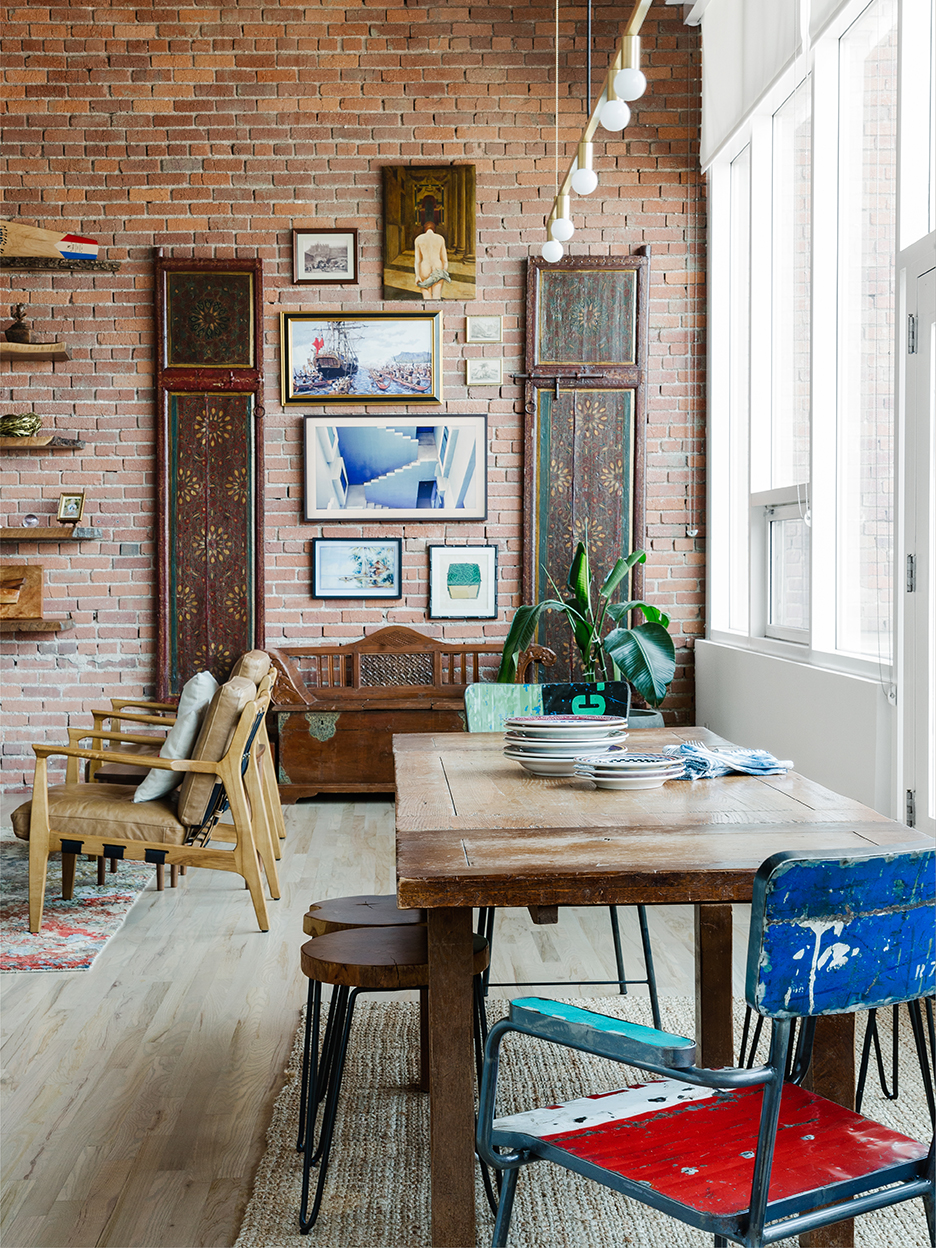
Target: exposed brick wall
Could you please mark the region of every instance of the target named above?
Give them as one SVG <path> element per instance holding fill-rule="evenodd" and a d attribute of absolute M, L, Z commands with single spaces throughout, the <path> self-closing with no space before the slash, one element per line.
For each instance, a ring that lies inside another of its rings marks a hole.
<path fill-rule="evenodd" d="M 3 637 L 4 731 L 2 784 L 16 789 L 32 777 L 31 740 L 58 740 L 105 697 L 149 690 L 153 685 L 155 564 L 152 247 L 174 256 L 263 256 L 265 271 L 267 641 L 271 644 L 355 636 L 388 622 L 411 624 L 445 637 L 503 636 L 518 596 L 521 555 L 522 395 L 518 385 L 466 390 L 463 359 L 472 354 L 503 354 L 505 378 L 523 369 L 525 258 L 540 244 L 553 193 L 553 6 L 355 4 L 317 0 L 306 5 L 136 6 L 37 3 L 4 10 L 7 105 L 3 177 L 6 216 L 89 234 L 123 267 L 116 275 L 2 273 L 2 306 L 25 300 L 38 338 L 61 338 L 72 350 L 68 363 L 3 364 L 1 411 L 35 410 L 57 432 L 86 439 L 84 451 L 4 456 L 2 523 L 33 510 L 50 522 L 61 488 L 85 488 L 89 500 L 86 521 L 104 530 L 100 542 L 19 545 L 18 554 L 47 567 L 47 614 L 71 613 L 77 627 L 53 640 Z M 489 519 L 485 524 L 318 527 L 301 523 L 302 452 L 299 415 L 279 404 L 278 314 L 281 309 L 381 309 L 381 304 L 380 182 L 383 163 L 473 161 L 478 189 L 478 300 L 468 305 L 444 302 L 445 408 L 455 412 L 489 411 Z M 696 32 L 660 3 L 643 26 L 644 65 L 650 85 L 623 140 L 599 130 L 595 159 L 601 187 L 590 199 L 573 199 L 576 233 L 571 254 L 621 254 L 649 241 L 653 246 L 648 389 L 646 596 L 672 612 L 683 661 L 666 708 L 683 723 L 692 719 L 691 642 L 702 630 L 702 541 L 685 536 L 690 519 L 702 526 L 703 205 L 697 168 L 699 51 Z M 406 594 L 400 603 L 320 604 L 310 598 L 309 542 L 315 535 L 353 535 L 403 534 Z M 501 614 L 497 621 L 464 624 L 427 621 L 427 543 L 440 540 L 498 542 Z M 359 228 L 361 284 L 332 290 L 291 285 L 290 229 L 310 224 Z M 564 169 L 584 122 L 585 8 L 564 4 L 560 32 L 560 168 Z M 629 5 L 595 4 L 593 82 L 597 92 Z M 482 311 L 504 315 L 503 347 L 464 345 L 464 314 Z M 16 562 L 17 546 L 4 545 L 4 560 Z"/>

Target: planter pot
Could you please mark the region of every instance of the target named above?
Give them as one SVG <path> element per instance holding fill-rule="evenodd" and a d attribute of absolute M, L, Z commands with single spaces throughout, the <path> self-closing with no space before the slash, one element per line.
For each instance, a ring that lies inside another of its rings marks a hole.
<path fill-rule="evenodd" d="M 628 717 L 628 730 L 639 729 L 660 728 L 664 727 L 664 720 L 661 712 L 647 708 L 641 709 L 631 708 Z"/>

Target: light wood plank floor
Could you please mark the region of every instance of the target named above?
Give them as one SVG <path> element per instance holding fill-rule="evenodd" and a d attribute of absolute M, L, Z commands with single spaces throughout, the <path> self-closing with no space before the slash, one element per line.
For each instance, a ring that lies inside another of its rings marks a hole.
<path fill-rule="evenodd" d="M 393 812 L 390 800 L 325 798 L 285 809 L 289 835 L 281 864 L 282 900 L 270 903 L 271 931 L 259 933 L 247 893 L 227 874 L 192 870 L 178 889 L 145 893 L 89 972 L 3 975 L 3 1178 L 0 1238 L 6 1248 L 190 1248 L 234 1244 L 307 988 L 299 969 L 303 913 L 312 900 L 345 894 L 393 891 Z M 505 911 L 498 917 L 494 978 L 610 978 L 613 962 L 606 910 L 563 911 L 558 926 L 533 928 L 525 911 Z M 651 910 L 650 922 L 660 988 L 664 995 L 692 996 L 691 909 L 672 907 Z M 634 912 L 622 911 L 627 963 L 636 971 L 642 968 Z M 740 987 L 746 911 L 739 906 L 734 973 Z M 599 995 L 603 990 L 571 986 L 560 995 Z"/>

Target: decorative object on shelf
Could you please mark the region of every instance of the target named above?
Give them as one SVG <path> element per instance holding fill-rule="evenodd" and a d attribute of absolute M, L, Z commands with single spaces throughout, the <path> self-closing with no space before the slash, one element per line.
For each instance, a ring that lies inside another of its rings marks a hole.
<path fill-rule="evenodd" d="M 370 540 L 357 538 L 345 539 L 319 539 L 312 541 L 312 557 L 313 577 L 312 594 L 314 598 L 364 599 L 368 598 L 397 599 L 402 598 L 402 540 L 398 538 Z"/>
<path fill-rule="evenodd" d="M 60 495 L 57 512 L 57 520 L 61 523 L 71 525 L 79 524 L 83 517 L 85 508 L 85 491 L 79 492 L 64 492 Z"/>
<path fill-rule="evenodd" d="M 442 397 L 441 312 L 282 313 L 281 318 L 281 400 L 284 405 L 310 405 L 353 402 L 408 404 L 440 402 Z"/>
<path fill-rule="evenodd" d="M 22 523 L 24 527 L 32 528 L 38 526 L 40 522 L 38 515 L 31 513 L 26 513 L 23 517 Z"/>
<path fill-rule="evenodd" d="M 293 285 L 347 285 L 358 284 L 358 231 L 354 229 L 292 229 Z"/>
<path fill-rule="evenodd" d="M 96 240 L 78 235 L 44 228 L 27 226 L 16 221 L 0 219 L 0 257 L 45 257 L 62 260 L 97 259 L 99 247 Z"/>
<path fill-rule="evenodd" d="M 5 335 L 7 342 L 16 343 L 29 343 L 31 339 L 31 331 L 29 322 L 25 318 L 27 305 L 23 303 L 18 303 L 11 306 L 10 313 L 13 318 L 13 323 L 6 328 Z"/>
<path fill-rule="evenodd" d="M 468 315 L 466 319 L 466 342 L 471 343 L 499 343 L 503 342 L 502 333 L 502 317 L 498 315 Z"/>
<path fill-rule="evenodd" d="M 466 385 L 471 386 L 487 385 L 494 386 L 502 386 L 502 360 L 498 358 L 478 358 L 466 360 Z"/>
<path fill-rule="evenodd" d="M 497 617 L 497 545 L 476 545 L 456 546 L 432 544 L 428 546 L 429 558 L 429 617 L 433 619 L 493 619 Z"/>
<path fill-rule="evenodd" d="M 420 426 L 417 417 L 308 416 L 304 418 L 304 520 L 311 521 L 367 520 L 372 523 L 393 523 L 403 520 L 451 521 L 484 519 L 486 515 L 486 419 L 485 415 L 438 415 Z"/>
<path fill-rule="evenodd" d="M 157 469 L 159 587 L 157 697 L 163 701 L 179 693 L 192 671 L 207 670 L 223 681 L 238 656 L 263 644 L 264 622 L 262 326 L 263 322 L 262 263 L 259 259 L 167 259 L 158 255 L 155 262 Z"/>
<path fill-rule="evenodd" d="M 639 33 L 652 0 L 634 0 L 632 10 L 608 70 L 603 89 L 593 107 L 591 87 L 592 75 L 592 0 L 588 0 L 586 42 L 586 107 L 588 118 L 577 145 L 576 156 L 560 181 L 558 169 L 559 134 L 559 0 L 555 0 L 554 56 L 555 96 L 555 198 L 546 222 L 548 239 L 541 247 L 542 258 L 550 264 L 562 260 L 564 243 L 574 232 L 569 203 L 570 190 L 582 195 L 591 194 L 599 184 L 593 168 L 593 139 L 599 125 L 609 130 L 623 130 L 631 121 L 631 111 L 626 101 L 636 100 L 646 89 L 646 78 L 639 69 L 640 55 Z"/>
<path fill-rule="evenodd" d="M 502 662 L 497 678 L 499 683 L 514 683 L 518 654 L 531 643 L 542 613 L 555 610 L 565 615 L 585 683 L 625 680 L 654 708 L 661 703 L 675 674 L 675 647 L 668 632 L 669 618 L 657 608 L 640 601 L 611 602 L 612 598 L 625 583 L 632 568 L 647 559 L 642 549 L 618 558 L 595 594 L 588 553 L 587 540 L 577 542 L 565 586 L 565 598 L 553 578 L 546 573 L 556 597 L 518 607 L 505 643 Z M 626 620 L 635 609 L 644 615 L 644 623 L 627 628 Z M 618 625 L 604 634 L 607 623 Z"/>
<path fill-rule="evenodd" d="M 44 570 L 42 565 L 19 565 L 7 564 L 0 567 L 0 619 L 43 619 L 43 608 Z"/>
<path fill-rule="evenodd" d="M 0 436 L 11 437 L 34 437 L 42 426 L 42 417 L 33 413 L 25 412 L 17 414 L 10 414 L 0 418 Z"/>
<path fill-rule="evenodd" d="M 383 166 L 383 299 L 388 300 L 421 300 L 454 299 L 465 301 L 476 297 L 476 181 L 474 165 L 449 165 L 441 166 Z"/>

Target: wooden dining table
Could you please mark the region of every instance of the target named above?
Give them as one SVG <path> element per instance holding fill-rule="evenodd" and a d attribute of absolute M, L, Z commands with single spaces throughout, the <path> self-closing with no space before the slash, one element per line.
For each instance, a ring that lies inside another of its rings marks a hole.
<path fill-rule="evenodd" d="M 548 921 L 551 907 L 571 905 L 695 904 L 696 1035 L 703 1065 L 733 1065 L 731 906 L 751 899 L 754 874 L 763 860 L 779 850 L 830 851 L 926 842 L 921 834 L 795 773 L 671 781 L 656 789 L 619 791 L 598 790 L 587 778 L 533 776 L 503 755 L 503 734 L 395 734 L 397 896 L 400 907 L 425 907 L 428 921 L 431 1208 L 432 1248 L 469 1248 L 475 1244 L 473 1079 L 471 999 L 473 907 L 525 906 Z M 854 1014 L 820 1019 L 812 1075 L 812 1088 L 840 1103 L 850 1104 L 854 1093 Z M 720 746 L 728 743 L 703 727 L 641 730 L 638 749 L 654 750 L 689 739 Z M 800 1240 L 811 1245 L 851 1243 L 850 1224 L 839 1224 Z"/>

